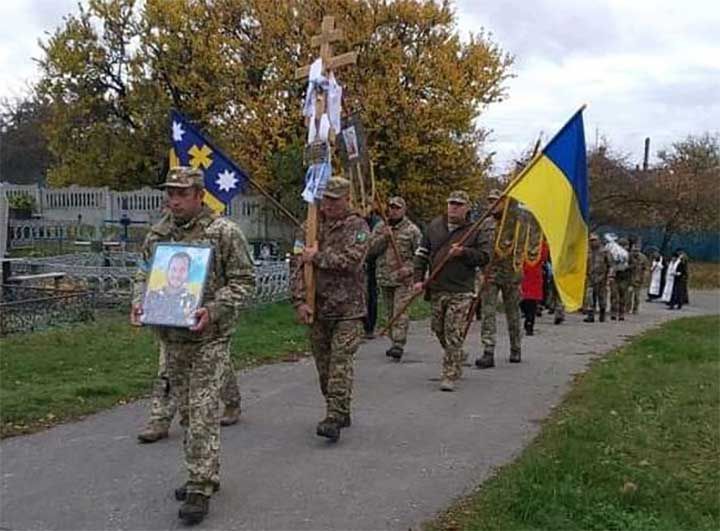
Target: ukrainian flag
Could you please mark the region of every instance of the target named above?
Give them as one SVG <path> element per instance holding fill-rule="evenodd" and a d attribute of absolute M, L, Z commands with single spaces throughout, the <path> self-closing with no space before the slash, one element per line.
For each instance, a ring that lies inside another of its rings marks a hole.
<path fill-rule="evenodd" d="M 206 139 L 202 132 L 181 114 L 173 109 L 171 113 L 171 137 L 173 146 L 169 153 L 170 167 L 183 166 L 190 166 L 203 169 L 205 178 L 205 193 L 204 202 L 218 213 L 224 212 L 234 196 L 238 193 L 244 193 L 249 182 L 249 178 L 246 172 L 240 168 L 228 157 Z"/>
<path fill-rule="evenodd" d="M 588 245 L 589 194 L 588 189 L 586 153 L 582 113 L 584 105 L 567 123 L 509 186 L 506 194 L 524 203 L 539 223 L 548 241 L 553 267 L 554 280 L 560 296 L 568 311 L 574 311 L 581 307 L 584 299 Z"/>

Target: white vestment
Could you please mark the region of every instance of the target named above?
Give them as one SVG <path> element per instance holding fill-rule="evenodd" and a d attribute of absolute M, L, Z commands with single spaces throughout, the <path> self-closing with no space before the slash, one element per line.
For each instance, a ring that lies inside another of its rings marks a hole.
<path fill-rule="evenodd" d="M 670 263 L 667 269 L 664 290 L 661 299 L 662 302 L 669 302 L 671 299 L 673 290 L 676 271 L 678 266 L 680 262 L 679 258 L 673 258 Z"/>
<path fill-rule="evenodd" d="M 651 278 L 648 293 L 653 296 L 661 296 L 660 289 L 663 265 L 662 258 L 653 261 L 651 268 Z"/>

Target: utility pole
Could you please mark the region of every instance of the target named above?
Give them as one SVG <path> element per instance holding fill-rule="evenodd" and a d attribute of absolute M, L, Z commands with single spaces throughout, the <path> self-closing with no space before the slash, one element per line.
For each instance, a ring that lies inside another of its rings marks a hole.
<path fill-rule="evenodd" d="M 650 141 L 650 137 L 646 137 L 644 145 L 643 171 L 645 172 L 648 170 L 649 162 Z"/>

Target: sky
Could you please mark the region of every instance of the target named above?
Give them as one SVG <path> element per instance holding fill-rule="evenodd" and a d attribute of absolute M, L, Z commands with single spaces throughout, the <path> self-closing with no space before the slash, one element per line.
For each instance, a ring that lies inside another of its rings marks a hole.
<path fill-rule="evenodd" d="M 506 82 L 507 98 L 484 109 L 478 124 L 491 131 L 483 151 L 494 154 L 496 169 L 502 170 L 542 134 L 545 142 L 582 104 L 588 104 L 585 113 L 586 141 L 590 147 L 604 138 L 615 151 L 628 155 L 631 162 L 641 164 L 645 137 L 651 137 L 651 163 L 657 151 L 689 135 L 720 131 L 720 2 L 715 0 L 499 0 L 456 0 L 457 28 L 463 38 L 483 30 L 500 48 L 514 56 L 513 77 Z M 3 0 L 0 4 L 0 97 L 22 96 L 28 83 L 37 79 L 37 70 L 32 58 L 41 55 L 37 40 L 61 24 L 63 15 L 77 11 L 77 0 Z"/>

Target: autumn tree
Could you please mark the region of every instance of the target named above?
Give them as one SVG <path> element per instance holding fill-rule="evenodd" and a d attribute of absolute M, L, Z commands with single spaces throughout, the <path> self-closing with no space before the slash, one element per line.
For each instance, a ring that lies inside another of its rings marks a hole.
<path fill-rule="evenodd" d="M 44 137 L 41 131 L 41 127 L 47 117 L 48 109 L 31 93 L 24 98 L 18 99 L 5 99 L 0 102 L 0 181 L 22 184 L 35 184 L 44 182 L 50 161 L 50 154 Z"/>
<path fill-rule="evenodd" d="M 673 235 L 680 232 L 699 231 L 719 232 L 720 228 L 720 217 L 717 212 L 720 201 L 720 135 L 706 133 L 698 136 L 692 135 L 681 141 L 673 143 L 671 148 L 658 153 L 660 164 L 653 173 L 654 181 L 648 184 L 649 197 L 654 203 L 653 218 L 657 226 L 662 227 L 663 235 L 661 249 L 665 251 Z"/>
<path fill-rule="evenodd" d="M 341 73 L 345 112 L 359 112 L 367 133 L 369 149 L 376 164 L 376 176 L 394 192 L 406 195 L 417 214 L 429 216 L 440 208 L 447 191 L 455 187 L 478 191 L 490 161 L 479 155 L 486 133 L 477 123 L 484 108 L 502 98 L 511 59 L 482 32 L 461 41 L 455 26 L 455 14 L 448 1 L 438 3 L 428 0 L 277 0 L 147 0 L 140 5 L 131 0 L 91 0 L 75 15 L 69 15 L 43 46 L 41 95 L 52 110 L 44 128 L 55 162 L 49 173 L 52 184 L 94 184 L 125 188 L 158 181 L 169 145 L 167 115 L 173 106 L 200 125 L 243 167 L 278 195 L 293 190 L 297 200 L 304 171 L 298 154 L 305 132 L 300 113 L 304 84 L 294 80 L 294 69 L 311 61 L 317 52 L 308 46 L 324 15 L 334 14 L 337 25 L 345 30 L 345 41 L 336 51 L 358 50 L 358 65 Z M 282 167 L 284 177 L 274 175 Z"/>

